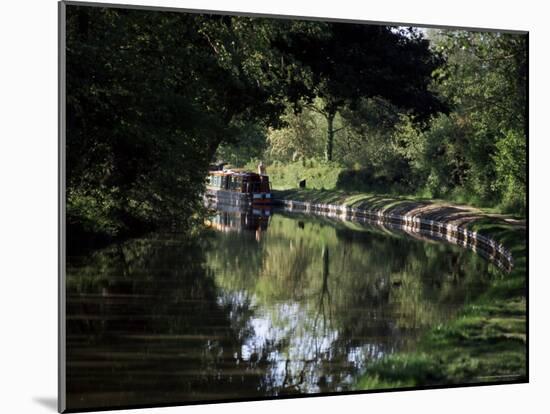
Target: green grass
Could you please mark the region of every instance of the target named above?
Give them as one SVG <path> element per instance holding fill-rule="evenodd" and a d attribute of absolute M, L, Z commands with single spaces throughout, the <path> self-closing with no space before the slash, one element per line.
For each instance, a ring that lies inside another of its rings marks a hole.
<path fill-rule="evenodd" d="M 275 192 L 278 197 L 285 199 L 290 199 L 298 201 L 307 201 L 316 203 L 343 204 L 359 208 L 365 208 L 388 207 L 390 203 L 395 203 L 401 201 L 414 200 L 409 197 L 402 197 L 380 194 L 357 192 L 351 192 L 340 190 L 306 189 L 287 189 L 283 190 L 276 190 Z"/>
<path fill-rule="evenodd" d="M 466 304 L 455 319 L 443 325 L 435 327 L 424 335 L 414 350 L 409 350 L 387 356 L 369 366 L 366 373 L 356 381 L 355 388 L 359 390 L 491 382 L 516 381 L 525 380 L 527 375 L 526 354 L 526 231 L 524 222 L 515 220 L 513 216 L 490 215 L 491 211 L 474 209 L 476 217 L 465 227 L 486 235 L 503 244 L 513 254 L 514 266 L 511 272 L 494 279 L 489 287 L 475 302 Z M 418 205 L 438 204 L 446 207 L 446 202 L 435 200 L 364 193 L 352 193 L 335 190 L 288 190 L 274 192 L 277 198 L 320 203 L 343 204 L 353 207 L 385 211 Z"/>
<path fill-rule="evenodd" d="M 286 164 L 275 162 L 267 166 L 267 172 L 269 176 L 272 187 L 276 189 L 288 189 L 297 188 L 300 181 L 305 179 L 308 187 L 319 189 L 334 189 L 337 184 L 339 176 L 344 169 L 335 163 L 328 163 L 316 160 L 304 160 Z M 251 163 L 245 167 L 256 171 L 255 163 Z"/>
<path fill-rule="evenodd" d="M 391 198 L 400 199 L 404 198 L 419 201 L 429 200 L 444 203 L 468 204 L 482 210 L 487 213 L 498 214 L 504 214 L 517 213 L 520 219 L 525 217 L 525 208 L 521 205 L 514 206 L 503 202 L 498 203 L 488 200 L 484 200 L 461 187 L 453 189 L 440 198 L 433 198 L 433 194 L 424 187 L 416 187 L 409 183 L 404 183 L 402 178 L 383 176 L 369 170 L 347 169 L 337 163 L 311 159 L 288 163 L 276 162 L 266 166 L 273 190 L 296 190 L 301 180 L 306 180 L 306 187 L 311 191 L 326 191 L 330 193 L 384 195 Z M 255 170 L 257 163 L 252 162 L 244 167 Z"/>
<path fill-rule="evenodd" d="M 406 387 L 467 383 L 522 381 L 527 379 L 526 304 L 525 291 L 526 273 L 524 255 L 517 258 L 515 267 L 511 273 L 495 280 L 486 292 L 474 303 L 470 303 L 463 308 L 458 317 L 449 323 L 434 328 L 424 336 L 414 351 L 403 352 L 388 356 L 373 364 L 363 376 L 355 384 L 356 389 L 364 390 L 385 388 Z M 526 250 L 518 248 L 518 252 Z"/>
<path fill-rule="evenodd" d="M 518 297 L 510 300 L 493 300 L 484 304 L 469 305 L 463 311 L 460 316 L 450 323 L 433 329 L 424 336 L 414 351 L 394 354 L 386 357 L 373 364 L 364 375 L 355 384 L 356 389 L 364 390 L 395 387 L 441 385 L 465 383 L 475 383 L 526 380 L 526 343 L 525 298 Z"/>
<path fill-rule="evenodd" d="M 366 375 L 357 382 L 356 389 L 370 389 L 377 386 L 372 380 L 382 381 L 383 385 L 392 384 L 396 387 L 400 387 L 404 381 L 408 384 L 414 386 L 441 384 L 474 383 L 526 380 L 526 292 L 525 243 L 517 233 L 521 233 L 509 226 L 507 230 L 501 228 L 493 236 L 516 234 L 506 240 L 506 245 L 512 250 L 515 260 L 515 266 L 512 272 L 494 280 L 485 293 L 474 303 L 467 305 L 456 319 L 445 325 L 432 330 L 425 335 L 416 351 L 389 356 L 373 366 Z"/>

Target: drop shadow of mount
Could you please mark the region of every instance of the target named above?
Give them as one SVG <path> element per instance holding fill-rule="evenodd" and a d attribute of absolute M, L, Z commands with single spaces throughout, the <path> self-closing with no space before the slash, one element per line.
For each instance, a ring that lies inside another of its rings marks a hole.
<path fill-rule="evenodd" d="M 38 404 L 41 405 L 51 411 L 56 412 L 58 411 L 58 402 L 56 397 L 33 397 L 33 401 Z"/>

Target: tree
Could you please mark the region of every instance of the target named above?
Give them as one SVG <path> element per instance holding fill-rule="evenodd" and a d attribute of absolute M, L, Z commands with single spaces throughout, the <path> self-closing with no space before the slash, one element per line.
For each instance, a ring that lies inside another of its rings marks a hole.
<path fill-rule="evenodd" d="M 281 116 L 285 126 L 277 129 L 269 128 L 267 139 L 269 144 L 268 156 L 273 160 L 290 161 L 303 160 L 319 156 L 322 152 L 322 148 L 323 138 L 319 126 L 321 122 L 319 114 L 315 111 L 306 107 L 297 113 L 290 108 Z"/>
<path fill-rule="evenodd" d="M 432 73 L 442 62 L 439 56 L 430 50 L 429 44 L 420 31 L 410 28 L 334 23 L 298 22 L 291 30 L 285 41 L 276 44 L 285 54 L 291 56 L 309 69 L 313 88 L 313 94 L 323 100 L 324 106 L 318 110 L 325 117 L 327 124 L 327 136 L 325 150 L 325 157 L 327 161 L 333 160 L 334 128 L 334 121 L 336 114 L 344 105 L 355 108 L 362 98 L 380 97 L 399 107 L 412 113 L 421 121 L 428 119 L 429 115 L 446 108 L 429 88 Z"/>
<path fill-rule="evenodd" d="M 436 88 L 449 102 L 453 110 L 452 118 L 455 129 L 465 131 L 461 143 L 464 161 L 465 178 L 463 184 L 469 193 L 487 202 L 500 202 L 518 212 L 525 209 L 526 182 L 527 84 L 527 36 L 519 34 L 493 33 L 454 31 L 442 31 L 430 34 L 435 48 L 446 56 L 446 64 L 436 71 Z"/>
<path fill-rule="evenodd" d="M 239 128 L 240 134 L 231 142 L 223 142 L 218 146 L 216 154 L 216 160 L 223 161 L 234 167 L 241 167 L 247 163 L 252 159 L 261 159 L 267 146 L 266 129 L 254 123 L 246 123 Z"/>
<path fill-rule="evenodd" d="M 201 204 L 200 194 L 203 189 L 207 168 L 219 145 L 238 141 L 248 124 L 275 125 L 289 98 L 300 94 L 300 77 L 293 76 L 290 64 L 282 68 L 272 63 L 281 61 L 270 45 L 277 25 L 264 19 L 78 6 L 67 6 L 67 211 L 69 232 L 76 230 L 114 235 L 171 223 L 176 220 L 187 226 Z"/>

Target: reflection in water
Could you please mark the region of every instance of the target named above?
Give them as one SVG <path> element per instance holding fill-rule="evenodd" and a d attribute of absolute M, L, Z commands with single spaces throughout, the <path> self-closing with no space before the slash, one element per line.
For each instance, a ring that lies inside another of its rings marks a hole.
<path fill-rule="evenodd" d="M 371 362 L 389 353 L 411 348 L 424 330 L 451 317 L 458 307 L 480 294 L 491 278 L 500 275 L 494 267 L 470 252 L 451 246 L 413 240 L 362 225 L 352 229 L 325 219 L 271 212 L 267 210 L 242 212 L 231 210 L 220 212 L 209 221 L 213 230 L 196 241 L 167 235 L 134 240 L 81 257 L 69 257 L 67 281 L 67 391 L 69 408 L 132 405 L 256 397 L 297 393 L 331 392 L 348 389 L 358 374 L 365 372 Z"/>
<path fill-rule="evenodd" d="M 269 218 L 271 214 L 271 208 L 268 206 L 260 206 L 247 209 L 237 206 L 230 205 L 216 204 L 217 209 L 207 222 L 207 225 L 219 231 L 225 232 L 232 231 L 254 231 L 256 239 L 256 241 L 260 241 L 263 233 L 267 228 L 269 222 Z"/>

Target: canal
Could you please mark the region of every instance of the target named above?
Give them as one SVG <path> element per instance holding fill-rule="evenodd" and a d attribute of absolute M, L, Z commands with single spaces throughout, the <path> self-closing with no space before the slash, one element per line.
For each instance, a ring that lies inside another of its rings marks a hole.
<path fill-rule="evenodd" d="M 450 319 L 466 304 L 481 295 L 492 279 L 503 276 L 498 268 L 471 251 L 445 243 L 416 239 L 407 234 L 366 223 L 355 223 L 282 211 L 241 211 L 229 208 L 210 216 L 208 232 L 192 239 L 174 234 L 153 234 L 67 259 L 67 394 L 68 408 L 177 403 L 211 400 L 241 399 L 302 393 L 321 393 L 351 390 L 358 376 L 368 371 L 370 364 L 391 353 L 412 350 L 424 332 Z"/>

